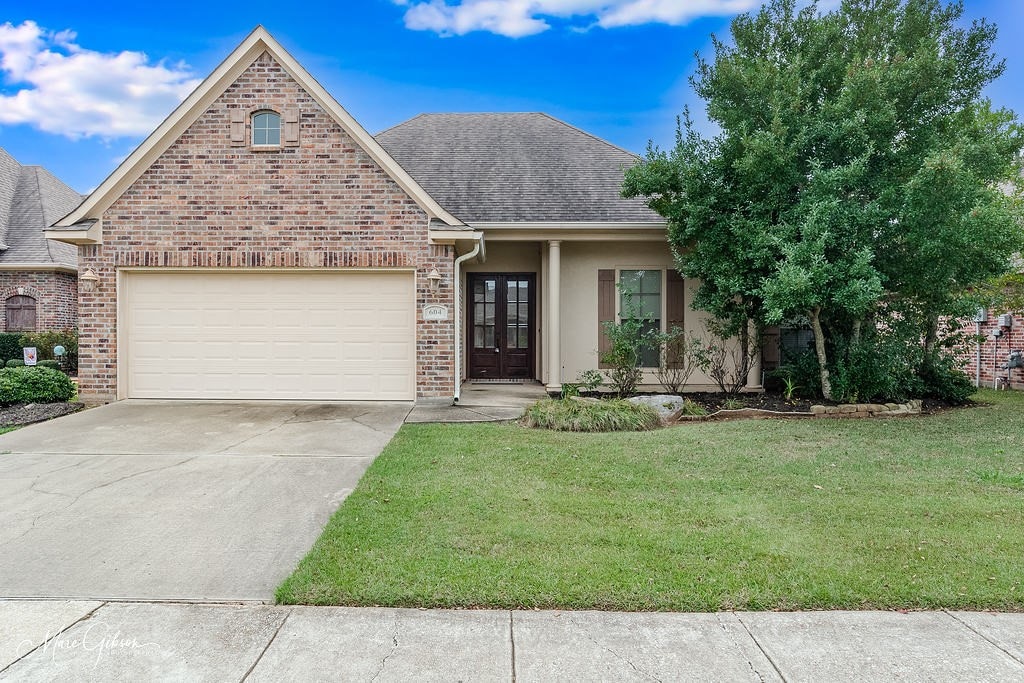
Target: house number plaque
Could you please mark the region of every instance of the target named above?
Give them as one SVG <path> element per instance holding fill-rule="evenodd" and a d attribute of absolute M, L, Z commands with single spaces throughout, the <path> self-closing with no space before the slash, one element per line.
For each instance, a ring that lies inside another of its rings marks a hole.
<path fill-rule="evenodd" d="M 448 320 L 448 307 L 443 305 L 438 305 L 427 305 L 422 308 L 422 317 L 424 321 L 441 321 Z"/>

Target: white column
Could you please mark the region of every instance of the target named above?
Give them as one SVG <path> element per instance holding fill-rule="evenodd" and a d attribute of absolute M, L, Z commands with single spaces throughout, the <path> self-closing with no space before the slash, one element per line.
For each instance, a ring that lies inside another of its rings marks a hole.
<path fill-rule="evenodd" d="M 751 368 L 747 378 L 746 389 L 753 392 L 758 392 L 763 390 L 762 376 L 763 360 L 763 336 L 754 347 L 754 356 L 751 361 Z M 758 333 L 758 329 L 753 323 L 749 323 L 749 333 L 752 337 Z"/>
<path fill-rule="evenodd" d="M 560 318 L 560 241 L 553 240 L 548 242 L 548 281 L 547 285 L 548 297 L 548 326 L 547 330 L 548 342 L 548 381 L 547 388 L 548 392 L 561 392 Z"/>

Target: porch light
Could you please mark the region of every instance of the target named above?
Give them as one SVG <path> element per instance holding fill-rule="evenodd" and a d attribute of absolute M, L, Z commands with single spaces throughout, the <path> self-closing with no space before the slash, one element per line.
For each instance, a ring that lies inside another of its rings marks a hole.
<path fill-rule="evenodd" d="M 79 275 L 79 280 L 81 284 L 83 291 L 92 291 L 96 289 L 99 281 L 99 277 L 93 269 L 89 268 Z"/>
<path fill-rule="evenodd" d="M 435 292 L 439 290 L 442 279 L 441 275 L 436 268 L 431 269 L 427 276 L 427 280 L 429 281 L 431 291 Z"/>

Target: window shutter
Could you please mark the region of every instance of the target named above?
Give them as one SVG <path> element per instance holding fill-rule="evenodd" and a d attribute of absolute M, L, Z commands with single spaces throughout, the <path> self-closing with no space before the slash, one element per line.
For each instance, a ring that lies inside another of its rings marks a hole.
<path fill-rule="evenodd" d="M 245 146 L 246 142 L 245 137 L 245 112 L 240 109 L 231 109 L 230 112 L 230 138 L 231 146 Z"/>
<path fill-rule="evenodd" d="M 672 267 L 666 272 L 666 310 L 667 318 L 665 328 L 666 333 L 675 327 L 685 330 L 685 281 L 682 275 Z M 674 367 L 678 366 L 679 360 L 671 349 L 667 362 Z"/>
<path fill-rule="evenodd" d="M 29 296 L 11 296 L 6 303 L 6 331 L 36 331 L 36 300 Z"/>
<path fill-rule="evenodd" d="M 283 142 L 284 146 L 295 147 L 299 146 L 299 113 L 297 109 L 293 108 L 289 108 L 284 111 Z"/>
<path fill-rule="evenodd" d="M 602 362 L 601 358 L 611 350 L 611 342 L 604 330 L 604 322 L 614 322 L 616 305 L 615 296 L 616 292 L 615 281 L 615 270 L 611 269 L 603 270 L 598 270 L 598 368 L 611 367 L 607 364 Z"/>

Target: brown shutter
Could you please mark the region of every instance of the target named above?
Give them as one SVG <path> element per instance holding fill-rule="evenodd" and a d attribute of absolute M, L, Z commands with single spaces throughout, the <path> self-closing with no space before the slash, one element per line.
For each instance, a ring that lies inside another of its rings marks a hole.
<path fill-rule="evenodd" d="M 604 323 L 609 322 L 614 322 L 616 305 L 615 297 L 616 293 L 615 280 L 615 271 L 611 269 L 598 271 L 598 337 L 599 341 L 598 350 L 598 368 L 610 367 L 608 364 L 601 362 L 601 358 L 611 350 L 611 343 L 604 330 Z"/>
<path fill-rule="evenodd" d="M 245 146 L 245 112 L 240 109 L 231 109 L 230 120 L 231 124 L 230 129 L 230 138 L 231 146 Z"/>
<path fill-rule="evenodd" d="M 284 146 L 291 147 L 297 147 L 299 144 L 299 113 L 297 109 L 293 108 L 289 108 L 284 111 L 284 119 L 283 142 Z"/>
<path fill-rule="evenodd" d="M 29 296 L 11 296 L 6 303 L 6 331 L 36 331 L 36 300 Z"/>
<path fill-rule="evenodd" d="M 672 267 L 666 271 L 666 310 L 667 318 L 665 328 L 666 333 L 675 327 L 685 330 L 685 280 L 681 274 Z M 678 364 L 678 359 L 672 349 L 669 348 L 667 362 L 674 367 Z"/>

